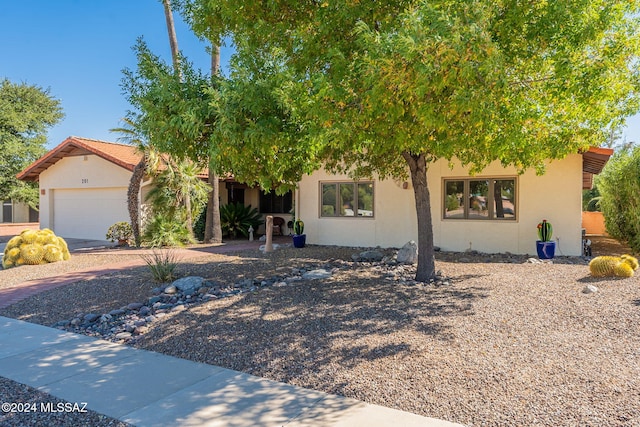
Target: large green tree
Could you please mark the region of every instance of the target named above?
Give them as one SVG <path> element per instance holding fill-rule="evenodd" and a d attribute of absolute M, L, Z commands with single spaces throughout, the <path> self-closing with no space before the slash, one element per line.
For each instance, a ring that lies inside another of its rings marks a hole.
<path fill-rule="evenodd" d="M 23 83 L 13 83 L 6 78 L 0 82 L 0 200 L 14 199 L 27 203 L 33 207 L 37 207 L 39 198 L 36 184 L 17 180 L 16 174 L 45 153 L 46 137 L 47 129 L 57 123 L 64 117 L 59 100 L 50 95 L 49 91 L 36 86 Z"/>
<path fill-rule="evenodd" d="M 215 111 L 211 102 L 210 85 L 216 85 L 216 77 L 210 78 L 194 68 L 185 58 L 179 56 L 173 67 L 151 52 L 145 42 L 140 38 L 134 48 L 139 62 L 136 70 L 125 69 L 122 87 L 129 101 L 137 110 L 127 112 L 127 118 L 136 124 L 136 129 L 145 136 L 148 144 L 160 152 L 168 153 L 175 160 L 189 159 L 203 170 L 209 163 L 209 146 L 215 120 Z M 187 223 L 191 223 L 189 219 L 191 210 L 187 209 L 188 214 Z M 188 197 L 184 203 L 190 204 Z M 217 222 L 219 228 L 219 214 Z"/>
<path fill-rule="evenodd" d="M 434 253 L 427 167 L 438 159 L 458 159 L 475 173 L 495 159 L 523 170 L 532 166 L 542 173 L 546 159 L 558 158 L 606 140 L 607 130 L 638 109 L 640 82 L 639 2 L 624 0 L 579 0 L 526 2 L 518 0 L 386 0 L 371 2 L 351 0 L 301 2 L 288 0 L 273 0 L 264 2 L 219 0 L 186 0 L 182 6 L 196 32 L 218 41 L 224 36 L 232 37 L 237 50 L 233 63 L 233 80 L 217 102 L 222 112 L 235 114 L 220 121 L 226 152 L 234 172 L 261 158 L 260 181 L 291 179 L 322 162 L 328 170 L 348 172 L 355 177 L 377 175 L 382 178 L 411 176 L 416 201 L 419 249 L 417 280 L 426 281 L 434 276 Z M 270 107 L 261 100 L 251 100 L 251 91 L 274 101 Z M 229 109 L 238 98 L 249 104 Z M 305 147 L 306 157 L 298 157 L 298 147 Z M 263 115 L 269 108 L 278 114 Z"/>

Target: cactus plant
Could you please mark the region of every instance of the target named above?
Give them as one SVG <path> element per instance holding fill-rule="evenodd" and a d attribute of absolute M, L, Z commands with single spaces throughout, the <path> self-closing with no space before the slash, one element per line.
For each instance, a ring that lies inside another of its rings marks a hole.
<path fill-rule="evenodd" d="M 292 236 L 294 247 L 299 248 L 303 248 L 306 243 L 306 235 L 304 235 L 304 222 L 298 218 L 294 223 L 294 235 Z"/>
<path fill-rule="evenodd" d="M 66 243 L 63 238 L 57 237 L 50 229 L 36 230 L 32 230 L 26 229 L 21 234 L 10 239 L 5 248 L 4 255 L 2 261 L 2 267 L 5 269 L 22 265 L 35 265 L 67 260 L 71 257 Z"/>
<path fill-rule="evenodd" d="M 590 271 L 592 276 L 597 277 L 601 277 L 614 276 L 614 273 L 613 273 L 615 265 L 619 262 L 619 258 L 611 256 L 600 256 L 593 259 L 589 264 Z"/>
<path fill-rule="evenodd" d="M 638 259 L 630 255 L 626 254 L 624 256 L 623 254 L 620 258 L 624 260 L 631 266 L 633 270 L 637 270 L 639 268 L 639 264 Z"/>
<path fill-rule="evenodd" d="M 621 257 L 605 256 L 600 256 L 593 259 L 589 265 L 591 275 L 595 277 L 632 277 L 634 274 L 634 270 L 638 269 L 638 260 L 630 255 L 622 255 Z"/>
<path fill-rule="evenodd" d="M 21 245 L 20 250 L 20 254 L 27 264 L 35 265 L 40 263 L 44 257 L 44 248 L 42 244 L 33 242 L 35 243 L 25 243 Z"/>
<path fill-rule="evenodd" d="M 613 271 L 615 276 L 618 277 L 632 277 L 634 274 L 634 270 L 632 266 L 626 262 L 623 261 L 616 264 Z"/>
<path fill-rule="evenodd" d="M 547 242 L 551 241 L 553 230 L 551 223 L 550 223 L 545 220 L 542 221 L 542 222 L 537 225 L 538 234 L 539 240 L 543 242 Z"/>

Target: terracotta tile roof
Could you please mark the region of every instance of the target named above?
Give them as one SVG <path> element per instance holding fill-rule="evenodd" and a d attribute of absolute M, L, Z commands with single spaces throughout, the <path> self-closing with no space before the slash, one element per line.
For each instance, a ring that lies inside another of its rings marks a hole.
<path fill-rule="evenodd" d="M 57 146 L 30 165 L 17 175 L 17 178 L 26 181 L 39 181 L 39 174 L 65 157 L 86 155 L 93 154 L 124 168 L 132 172 L 134 167 L 140 160 L 142 155 L 135 146 L 116 143 L 74 136 L 70 136 Z M 208 171 L 205 169 L 199 176 L 206 179 Z"/>
<path fill-rule="evenodd" d="M 56 163 L 63 158 L 71 156 L 77 156 L 94 154 L 105 159 L 130 171 L 133 171 L 134 166 L 140 161 L 141 155 L 134 146 L 103 141 L 93 139 L 70 136 L 39 159 L 34 162 L 17 175 L 17 178 L 26 181 L 38 181 L 40 173 Z"/>

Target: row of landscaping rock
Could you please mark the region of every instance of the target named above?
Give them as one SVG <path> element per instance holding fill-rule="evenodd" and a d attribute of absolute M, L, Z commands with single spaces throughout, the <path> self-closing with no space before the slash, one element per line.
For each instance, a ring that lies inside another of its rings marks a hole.
<path fill-rule="evenodd" d="M 428 283 L 418 283 L 414 279 L 416 273 L 417 249 L 415 242 L 410 242 L 397 252 L 379 249 L 357 252 L 352 255 L 352 261 L 330 260 L 322 264 L 310 263 L 303 268 L 292 268 L 289 273 L 265 279 L 255 278 L 245 278 L 231 285 L 206 280 L 202 277 L 192 276 L 179 279 L 168 285 L 155 288 L 146 302 L 134 302 L 106 313 L 78 313 L 72 318 L 58 322 L 52 326 L 61 329 L 99 337 L 109 340 L 123 342 L 133 342 L 146 332 L 150 324 L 169 315 L 185 310 L 194 305 L 214 299 L 219 299 L 270 287 L 283 287 L 310 280 L 327 280 L 337 272 L 349 270 L 367 269 L 369 273 L 382 277 L 387 281 L 404 285 L 449 286 L 452 280 L 445 278 L 439 270 L 435 278 Z M 538 261 L 508 254 L 489 255 L 470 252 L 456 255 L 459 262 L 468 262 L 479 257 L 489 257 L 487 262 L 538 262 Z M 446 252 L 438 255 L 449 256 Z"/>
<path fill-rule="evenodd" d="M 154 288 L 148 301 L 134 302 L 106 313 L 78 313 L 72 318 L 57 322 L 52 326 L 57 328 L 119 342 L 131 342 L 136 340 L 147 331 L 149 324 L 170 315 L 187 309 L 196 304 L 271 287 L 282 287 L 305 281 L 329 279 L 335 273 L 342 270 L 365 268 L 372 269 L 391 281 L 407 284 L 414 284 L 415 267 L 398 262 L 395 254 L 379 251 L 362 251 L 353 256 L 354 261 L 331 260 L 323 264 L 309 264 L 303 268 L 292 268 L 290 273 L 272 277 L 267 279 L 249 278 L 240 280 L 231 286 L 194 276 L 181 278 L 166 286 Z M 449 284 L 448 281 L 442 280 L 433 283 L 437 285 Z"/>

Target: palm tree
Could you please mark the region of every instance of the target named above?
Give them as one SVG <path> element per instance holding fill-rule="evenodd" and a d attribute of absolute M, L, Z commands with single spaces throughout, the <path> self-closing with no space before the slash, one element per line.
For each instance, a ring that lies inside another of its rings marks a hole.
<path fill-rule="evenodd" d="M 209 167 L 208 180 L 211 190 L 207 207 L 205 225 L 204 242 L 209 243 L 222 243 L 222 231 L 220 217 L 219 188 L 219 179 L 210 163 Z M 212 51 L 211 71 L 212 81 L 219 74 L 220 54 L 219 46 L 213 44 Z"/>
<path fill-rule="evenodd" d="M 171 51 L 173 64 L 174 68 L 174 72 L 180 73 L 180 69 L 179 52 L 177 39 L 170 0 L 163 0 L 164 11 Z"/>
<path fill-rule="evenodd" d="M 209 189 L 208 185 L 200 179 L 199 174 L 202 170 L 201 166 L 189 160 L 174 161 L 163 155 L 162 166 L 154 178 L 154 186 L 149 192 L 146 199 L 151 202 L 154 212 L 163 214 L 168 218 L 172 218 L 182 222 L 188 217 L 197 214 L 205 203 Z"/>
<path fill-rule="evenodd" d="M 158 156 L 157 152 L 149 143 L 147 139 L 137 125 L 137 123 L 130 118 L 123 118 L 124 126 L 120 128 L 109 129 L 113 132 L 118 132 L 124 135 L 117 139 L 135 146 L 141 155 L 141 158 L 134 168 L 127 191 L 127 203 L 134 240 L 136 247 L 139 247 L 141 243 L 140 218 L 140 189 L 145 175 L 149 173 L 152 174 L 157 170 L 158 164 Z"/>
<path fill-rule="evenodd" d="M 182 82 L 182 78 L 180 64 L 180 59 L 177 39 L 170 0 L 163 0 L 164 11 L 171 51 L 174 73 L 176 72 Z M 187 217 L 186 218 L 186 223 L 187 229 L 191 236 L 193 236 L 193 218 L 191 206 L 191 201 L 189 192 L 186 192 L 184 201 L 186 208 Z"/>

